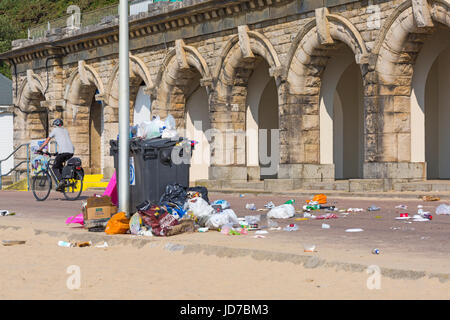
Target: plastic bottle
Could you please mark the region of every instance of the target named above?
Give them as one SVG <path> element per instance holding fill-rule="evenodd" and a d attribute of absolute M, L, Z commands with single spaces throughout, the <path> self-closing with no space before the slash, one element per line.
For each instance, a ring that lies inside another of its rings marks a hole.
<path fill-rule="evenodd" d="M 380 250 L 378 249 L 374 249 L 373 248 L 372 253 L 378 255 L 380 252 Z"/>
<path fill-rule="evenodd" d="M 73 247 L 74 245 L 72 243 L 64 241 L 59 241 L 58 244 L 58 246 L 63 247 Z"/>

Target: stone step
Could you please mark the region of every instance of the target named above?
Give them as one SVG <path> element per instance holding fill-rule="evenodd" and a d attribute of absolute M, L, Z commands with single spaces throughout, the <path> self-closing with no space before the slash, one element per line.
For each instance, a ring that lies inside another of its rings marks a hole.
<path fill-rule="evenodd" d="M 396 183 L 393 187 L 394 191 L 420 191 L 429 192 L 450 191 L 450 180 L 431 180 L 427 181 L 416 182 L 402 183 Z"/>

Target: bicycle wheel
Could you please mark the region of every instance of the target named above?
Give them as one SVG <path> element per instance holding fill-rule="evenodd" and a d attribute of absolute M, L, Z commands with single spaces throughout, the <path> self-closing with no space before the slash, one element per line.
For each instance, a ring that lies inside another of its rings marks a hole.
<path fill-rule="evenodd" d="M 37 201 L 43 201 L 47 199 L 50 193 L 52 186 L 52 181 L 50 176 L 48 172 L 47 172 L 42 171 L 38 173 L 32 178 L 32 190 L 33 194 Z"/>
<path fill-rule="evenodd" d="M 82 175 L 78 172 L 75 173 L 75 178 L 68 179 L 64 179 L 65 183 L 65 187 L 63 192 L 64 196 L 67 200 L 73 201 L 78 199 L 81 195 L 83 188 L 83 179 Z"/>

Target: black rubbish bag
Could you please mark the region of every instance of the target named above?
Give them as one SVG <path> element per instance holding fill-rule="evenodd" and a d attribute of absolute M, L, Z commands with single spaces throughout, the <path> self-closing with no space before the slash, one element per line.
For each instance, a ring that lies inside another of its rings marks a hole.
<path fill-rule="evenodd" d="M 187 192 L 196 192 L 200 193 L 202 198 L 209 204 L 210 202 L 208 196 L 208 191 L 206 187 L 198 186 L 199 187 L 194 187 L 188 188 Z"/>
<path fill-rule="evenodd" d="M 170 184 L 166 186 L 166 188 L 165 192 L 162 196 L 160 200 L 160 203 L 173 203 L 177 205 L 181 208 L 183 208 L 186 201 L 187 194 L 186 187 L 183 186 L 179 184 Z"/>

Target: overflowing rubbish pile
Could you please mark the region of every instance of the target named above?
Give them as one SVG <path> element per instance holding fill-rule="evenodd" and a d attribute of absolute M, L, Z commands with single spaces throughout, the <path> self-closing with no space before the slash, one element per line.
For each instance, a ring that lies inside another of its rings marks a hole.
<path fill-rule="evenodd" d="M 273 231 L 288 232 L 301 232 L 301 225 L 292 222 L 297 221 L 320 220 L 331 220 L 320 225 L 322 230 L 332 229 L 331 219 L 345 218 L 351 215 L 358 215 L 364 212 L 371 214 L 376 219 L 382 219 L 378 212 L 383 212 L 383 208 L 373 205 L 366 208 L 337 208 L 336 202 L 328 203 L 327 195 L 321 194 L 314 195 L 304 204 L 300 204 L 301 210 L 296 210 L 296 201 L 292 199 L 278 205 L 271 201 L 260 208 L 254 203 L 248 203 L 240 208 L 248 211 L 248 215 L 238 217 L 231 204 L 226 200 L 209 201 L 207 188 L 203 187 L 188 188 L 176 183 L 166 185 L 164 193 L 158 201 L 145 201 L 136 207 L 137 212 L 128 218 L 124 212 L 117 212 L 117 208 L 111 199 L 111 194 L 107 192 L 102 196 L 97 196 L 87 199 L 83 206 L 83 214 L 68 218 L 67 223 L 79 223 L 91 232 L 104 232 L 108 234 L 129 234 L 146 237 L 168 237 L 191 232 L 205 233 L 215 231 L 228 236 L 251 236 L 255 238 L 264 238 Z M 411 223 L 432 221 L 433 217 L 431 211 L 426 211 L 423 205 L 417 205 L 417 212 L 409 214 L 407 205 L 400 204 L 395 206 L 396 216 L 393 220 L 405 220 L 401 223 Z M 450 215 L 450 205 L 442 204 L 435 209 L 435 215 Z M 342 232 L 351 233 L 365 232 L 363 228 L 353 227 L 351 228 L 342 228 Z M 317 252 L 315 244 L 310 243 L 304 243 L 304 252 Z M 392 227 L 391 230 L 416 230 L 410 227 Z M 376 255 L 381 254 L 381 249 L 375 248 L 371 252 Z M 255 214 L 255 211 L 264 211 L 264 214 Z M 69 246 L 80 246 L 73 243 Z M 246 196 L 240 194 L 240 199 Z M 410 212 L 416 209 L 408 208 Z"/>

